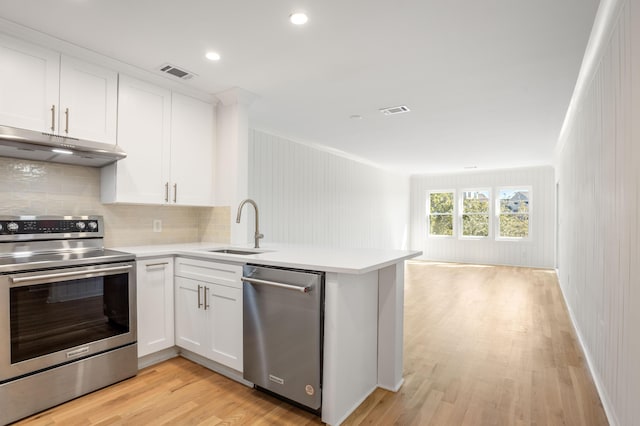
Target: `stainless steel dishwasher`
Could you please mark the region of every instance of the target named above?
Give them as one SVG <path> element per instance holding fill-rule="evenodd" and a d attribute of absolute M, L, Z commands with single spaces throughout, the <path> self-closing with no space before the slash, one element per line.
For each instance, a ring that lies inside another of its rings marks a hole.
<path fill-rule="evenodd" d="M 243 374 L 245 379 L 253 383 L 258 389 L 275 394 L 318 414 L 321 408 L 324 295 L 324 273 L 320 272 L 251 265 L 246 265 L 243 269 Z"/>

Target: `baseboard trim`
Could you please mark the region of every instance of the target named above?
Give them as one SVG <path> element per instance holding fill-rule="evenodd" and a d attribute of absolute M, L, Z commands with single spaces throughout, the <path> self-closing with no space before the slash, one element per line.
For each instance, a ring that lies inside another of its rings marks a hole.
<path fill-rule="evenodd" d="M 594 382 L 608 421 L 610 426 L 618 426 L 620 425 L 610 400 L 600 377 L 595 368 L 595 364 L 591 354 L 586 345 L 581 332 L 575 320 L 575 317 L 570 305 L 567 301 L 563 286 L 561 284 L 559 270 L 555 268 L 558 284 L 573 327 L 577 337 L 578 341 L 586 360 L 588 369 Z"/>
<path fill-rule="evenodd" d="M 378 384 L 378 387 L 385 390 L 397 393 L 404 383 L 404 378 L 401 378 L 401 379 L 393 388 L 385 386 Z"/>
<path fill-rule="evenodd" d="M 230 368 L 192 352 L 181 348 L 179 348 L 179 355 L 187 359 L 205 367 L 220 374 L 244 385 L 250 387 L 254 386 L 252 383 L 244 379 L 242 372 Z"/>
<path fill-rule="evenodd" d="M 345 415 L 337 421 L 336 422 L 331 424 L 331 426 L 338 426 L 342 424 L 364 401 L 375 391 L 378 386 L 376 385 L 350 408 L 350 409 L 347 410 Z M 328 424 L 330 424 L 324 419 L 326 418 L 322 418 L 322 421 Z"/>
<path fill-rule="evenodd" d="M 174 347 L 169 348 L 138 358 L 138 370 L 157 364 L 178 356 L 178 348 L 174 346 Z"/>

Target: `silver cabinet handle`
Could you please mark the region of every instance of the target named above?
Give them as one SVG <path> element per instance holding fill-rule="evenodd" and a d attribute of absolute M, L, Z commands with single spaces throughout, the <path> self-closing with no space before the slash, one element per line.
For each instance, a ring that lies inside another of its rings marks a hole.
<path fill-rule="evenodd" d="M 147 268 L 157 266 L 167 265 L 170 263 L 168 262 L 160 262 L 158 263 L 153 263 L 144 265 L 147 267 Z"/>
<path fill-rule="evenodd" d="M 55 105 L 52 105 L 51 108 L 51 126 L 50 128 L 53 133 L 55 130 Z"/>
<path fill-rule="evenodd" d="M 69 108 L 66 108 L 65 113 L 65 133 L 69 134 Z"/>
<path fill-rule="evenodd" d="M 242 280 L 252 284 L 266 285 L 285 289 L 290 290 L 298 291 L 303 293 L 307 293 L 311 291 L 311 286 L 306 286 L 304 287 L 287 284 L 276 282 L 264 280 L 257 279 L 243 276 Z"/>
<path fill-rule="evenodd" d="M 165 184 L 165 202 L 168 202 L 169 200 L 169 184 L 167 181 Z"/>
<path fill-rule="evenodd" d="M 174 183 L 174 187 L 173 202 L 176 203 L 177 201 L 177 183 Z"/>
<path fill-rule="evenodd" d="M 204 299 L 204 310 L 207 310 L 210 306 L 208 305 L 207 298 L 208 287 L 203 287 Z"/>
<path fill-rule="evenodd" d="M 85 270 L 55 273 L 36 275 L 25 277 L 10 277 L 13 284 L 22 284 L 36 281 L 51 282 L 55 282 L 55 280 L 59 278 L 80 277 L 86 278 L 100 275 L 105 275 L 120 272 L 125 272 L 132 268 L 131 264 L 122 266 L 102 268 L 87 270 Z"/>
<path fill-rule="evenodd" d="M 200 291 L 202 287 L 203 286 L 198 285 L 198 308 L 201 308 L 202 307 Z"/>

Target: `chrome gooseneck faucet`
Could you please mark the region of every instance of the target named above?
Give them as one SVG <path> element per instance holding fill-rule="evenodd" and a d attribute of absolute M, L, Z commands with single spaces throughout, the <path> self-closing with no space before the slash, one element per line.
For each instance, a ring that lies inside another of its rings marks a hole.
<path fill-rule="evenodd" d="M 255 240 L 254 247 L 259 249 L 259 240 L 265 236 L 259 232 L 259 218 L 258 207 L 255 201 L 251 199 L 244 199 L 240 204 L 237 211 L 236 223 L 240 223 L 241 219 L 241 215 L 243 206 L 248 203 L 254 206 L 255 212 L 255 227 L 254 242 Z"/>

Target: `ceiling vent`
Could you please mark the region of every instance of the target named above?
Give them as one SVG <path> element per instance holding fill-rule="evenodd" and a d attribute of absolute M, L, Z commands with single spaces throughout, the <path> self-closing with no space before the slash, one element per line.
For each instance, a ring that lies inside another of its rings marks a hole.
<path fill-rule="evenodd" d="M 381 112 L 385 115 L 393 115 L 405 113 L 410 111 L 410 110 L 407 106 L 401 105 L 403 106 L 397 106 L 385 108 L 380 109 L 380 113 Z"/>
<path fill-rule="evenodd" d="M 182 80 L 188 80 L 197 75 L 186 70 L 167 63 L 158 68 L 163 73 L 169 74 Z"/>

